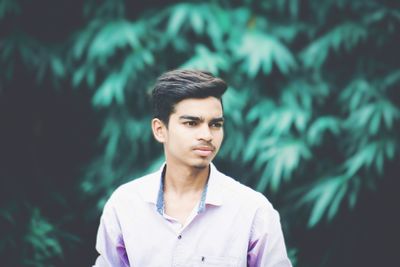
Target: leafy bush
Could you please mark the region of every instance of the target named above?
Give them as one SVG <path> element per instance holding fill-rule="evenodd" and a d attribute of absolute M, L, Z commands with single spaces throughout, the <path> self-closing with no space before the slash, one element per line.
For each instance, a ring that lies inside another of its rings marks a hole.
<path fill-rule="evenodd" d="M 388 166 L 399 159 L 399 137 L 400 101 L 398 91 L 400 75 L 396 43 L 399 34 L 400 12 L 398 3 L 372 0 L 364 1 L 329 0 L 319 1 L 222 1 L 163 4 L 137 8 L 133 2 L 115 1 L 87 1 L 73 8 L 81 11 L 80 24 L 62 36 L 62 41 L 44 42 L 20 28 L 27 21 L 18 21 L 28 10 L 28 4 L 22 1 L 3 0 L 0 5 L 0 20 L 13 23 L 0 40 L 0 97 L 8 88 L 19 90 L 18 76 L 22 75 L 39 90 L 49 87 L 55 95 L 58 91 L 77 91 L 90 98 L 84 105 L 90 105 L 92 114 L 100 121 L 98 142 L 91 143 L 91 162 L 70 161 L 81 170 L 63 194 L 73 197 L 79 187 L 79 203 L 87 203 L 84 220 L 79 213 L 71 214 L 73 222 L 94 229 L 104 202 L 117 185 L 156 169 L 163 160 L 161 147 L 152 138 L 149 125 L 151 116 L 148 93 L 156 77 L 166 70 L 177 68 L 206 69 L 224 78 L 231 86 L 224 98 L 226 139 L 217 161 L 218 166 L 243 182 L 264 193 L 277 204 L 282 216 L 291 256 L 298 266 L 312 266 L 302 252 L 302 241 L 296 238 L 296 231 L 312 231 L 306 228 L 325 227 L 326 223 L 347 224 L 337 218 L 354 210 L 364 194 L 377 186 L 381 178 L 388 179 Z M 19 264 L 43 266 L 49 258 L 61 257 L 65 246 L 73 241 L 57 234 L 58 229 L 41 214 L 52 213 L 41 208 L 42 200 L 33 207 L 30 219 L 23 222 L 29 231 L 10 232 L 0 245 L 0 253 L 5 255 L 17 240 L 23 238 L 22 246 L 26 252 Z M 2 220 L 16 225 L 7 209 L 23 200 L 11 197 L 2 214 Z M 328 250 L 315 264 L 325 266 L 340 253 Z M 91 131 L 85 131 L 87 141 L 95 137 Z M 28 196 L 24 201 L 37 203 Z M 10 179 L 5 172 L 1 179 Z M 39 164 L 38 168 L 46 168 L 46 164 Z"/>

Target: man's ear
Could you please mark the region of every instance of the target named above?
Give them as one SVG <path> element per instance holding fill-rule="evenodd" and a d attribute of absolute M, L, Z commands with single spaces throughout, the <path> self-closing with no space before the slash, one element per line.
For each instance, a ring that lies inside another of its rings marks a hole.
<path fill-rule="evenodd" d="M 167 131 L 166 124 L 165 126 L 164 122 L 157 118 L 154 118 L 151 123 L 152 123 L 152 131 L 155 138 L 158 142 L 163 143 L 165 142 Z"/>

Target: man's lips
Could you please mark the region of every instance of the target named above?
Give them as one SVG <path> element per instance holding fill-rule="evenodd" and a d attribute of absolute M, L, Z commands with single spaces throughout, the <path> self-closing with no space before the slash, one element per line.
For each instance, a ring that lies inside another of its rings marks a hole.
<path fill-rule="evenodd" d="M 214 147 L 206 146 L 197 146 L 193 148 L 194 152 L 199 155 L 205 157 L 210 156 L 213 152 L 215 150 Z"/>

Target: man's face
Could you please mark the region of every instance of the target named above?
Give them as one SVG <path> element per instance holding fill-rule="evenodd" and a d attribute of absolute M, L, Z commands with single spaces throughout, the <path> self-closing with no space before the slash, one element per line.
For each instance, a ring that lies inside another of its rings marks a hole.
<path fill-rule="evenodd" d="M 175 105 L 175 112 L 171 114 L 169 119 L 168 128 L 164 127 L 163 130 L 164 139 L 163 141 L 166 158 L 168 163 L 198 168 L 203 168 L 207 167 L 211 161 L 216 155 L 221 145 L 223 138 L 223 112 L 220 100 L 214 97 L 210 97 L 203 99 L 186 99 L 179 102 Z"/>

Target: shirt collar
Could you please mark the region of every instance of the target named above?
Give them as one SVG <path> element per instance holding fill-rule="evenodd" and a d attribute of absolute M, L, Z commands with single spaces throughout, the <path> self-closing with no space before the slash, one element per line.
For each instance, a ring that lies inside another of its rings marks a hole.
<path fill-rule="evenodd" d="M 157 205 L 157 201 L 159 192 L 159 189 L 161 185 L 161 179 L 163 171 L 165 167 L 165 162 L 159 169 L 159 170 L 149 175 L 148 179 L 144 179 L 143 187 L 141 188 L 140 189 L 139 193 L 144 201 L 152 204 Z"/>
<path fill-rule="evenodd" d="M 222 173 L 220 173 L 214 165 L 214 164 L 210 163 L 210 174 L 208 182 L 208 188 L 205 203 L 217 206 L 221 206 L 223 203 L 222 198 L 223 190 L 222 183 Z"/>
<path fill-rule="evenodd" d="M 145 184 L 140 193 L 145 202 L 153 203 L 159 210 L 160 206 L 160 191 L 162 194 L 162 178 L 165 168 L 166 164 L 164 163 L 159 169 L 158 171 L 150 175 L 149 179 L 145 183 Z M 222 174 L 216 168 L 213 163 L 210 163 L 210 171 L 204 203 L 207 204 L 218 206 L 222 205 L 223 201 L 222 200 L 223 187 L 221 185 L 221 178 Z"/>

